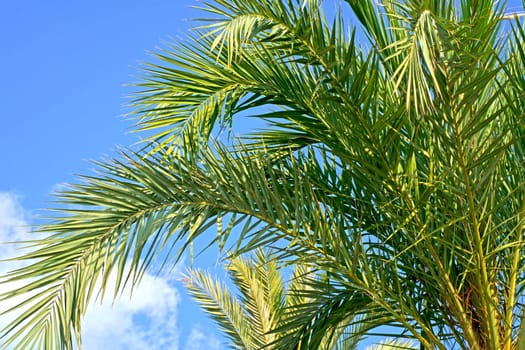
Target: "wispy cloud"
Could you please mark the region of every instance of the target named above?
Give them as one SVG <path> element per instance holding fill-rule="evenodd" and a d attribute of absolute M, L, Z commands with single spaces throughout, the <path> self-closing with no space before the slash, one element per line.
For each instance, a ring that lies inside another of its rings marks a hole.
<path fill-rule="evenodd" d="M 192 328 L 190 333 L 187 339 L 186 344 L 184 348 L 186 350 L 199 350 L 203 349 L 212 350 L 221 350 L 221 341 L 209 331 L 205 333 L 200 327 L 196 325 Z"/>
<path fill-rule="evenodd" d="M 12 244 L 8 244 L 5 242 L 14 242 L 30 239 L 30 230 L 26 212 L 20 204 L 19 196 L 13 193 L 0 192 L 0 256 L 3 258 L 15 256 L 18 252 L 16 246 Z M 0 272 L 4 271 L 8 267 L 4 264 L 0 264 Z M 9 266 L 10 269 L 13 266 Z"/>
<path fill-rule="evenodd" d="M 177 308 L 180 301 L 180 295 L 177 289 L 171 285 L 169 280 L 165 278 L 157 278 L 147 273 L 141 283 L 131 295 L 128 289 L 114 304 L 108 297 L 101 303 L 96 303 L 89 309 L 84 320 L 83 331 L 83 346 L 86 350 L 109 349 L 115 350 L 170 349 L 177 349 L 179 335 L 177 321 Z"/>
<path fill-rule="evenodd" d="M 165 277 L 156 277 L 146 272 L 142 282 L 132 294 L 128 290 L 115 302 L 107 298 L 101 303 L 94 303 L 85 316 L 83 332 L 83 345 L 85 350 L 112 349 L 110 350 L 174 349 L 178 348 L 179 331 L 177 321 L 177 309 L 180 302 L 180 294 L 172 281 Z M 28 214 L 21 205 L 18 196 L 12 193 L 0 192 L 0 260 L 21 254 L 12 244 L 2 243 L 31 239 L 30 228 L 30 219 Z M 0 266 L 0 275 L 19 266 L 19 263 L 3 262 Z M 4 310 L 17 304 L 17 299 L 0 303 L 0 310 Z M 8 322 L 7 315 L 0 317 L 0 328 Z M 14 285 L 2 285 L 3 289 L 16 287 Z"/>

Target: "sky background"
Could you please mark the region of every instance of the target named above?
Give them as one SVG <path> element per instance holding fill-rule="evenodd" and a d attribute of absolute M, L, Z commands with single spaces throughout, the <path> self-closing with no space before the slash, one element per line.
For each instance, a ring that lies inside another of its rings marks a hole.
<path fill-rule="evenodd" d="M 118 146 L 125 147 L 138 142 L 138 135 L 129 133 L 131 122 L 122 117 L 129 111 L 124 106 L 132 89 L 124 85 L 140 80 L 140 63 L 152 60 L 148 52 L 185 35 L 191 25 L 189 20 L 198 16 L 198 12 L 189 6 L 197 3 L 192 0 L 109 0 L 74 1 L 6 0 L 0 3 L 0 134 L 0 242 L 29 238 L 29 226 L 41 222 L 42 208 L 50 207 L 51 193 L 74 179 L 74 175 L 88 172 L 92 167 L 88 161 L 114 155 Z M 109 348 L 113 350 L 158 349 L 222 349 L 220 337 L 211 323 L 185 293 L 179 279 L 186 266 L 184 262 L 173 274 L 157 276 L 148 275 L 131 300 L 126 296 L 112 306 L 110 301 L 96 306 L 85 316 L 84 343 L 86 350 Z M 0 259 L 15 254 L 13 247 L 0 244 Z M 209 269 L 217 262 L 209 258 L 199 260 L 197 264 Z M 0 275 L 15 265 L 1 263 Z M 518 1 L 510 1 L 509 7 L 516 8 Z M 0 305 L 0 311 L 9 306 L 5 303 Z M 0 325 L 6 321 L 0 317 Z"/>

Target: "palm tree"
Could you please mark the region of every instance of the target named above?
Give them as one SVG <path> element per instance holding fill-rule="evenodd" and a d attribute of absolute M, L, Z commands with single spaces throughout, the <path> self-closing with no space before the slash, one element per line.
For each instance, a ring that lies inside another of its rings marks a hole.
<path fill-rule="evenodd" d="M 278 262 L 269 254 L 261 250 L 257 250 L 252 258 L 235 257 L 226 266 L 231 285 L 235 287 L 235 291 L 231 291 L 228 286 L 199 269 L 192 269 L 184 281 L 189 292 L 202 309 L 213 319 L 223 334 L 227 337 L 229 348 L 248 350 L 263 349 L 272 349 L 280 335 L 279 329 L 286 325 L 286 318 L 295 306 L 305 304 L 313 301 L 310 296 L 315 296 L 318 291 L 309 291 L 307 287 L 309 279 L 319 278 L 309 270 L 307 266 L 297 265 L 291 274 L 289 283 L 285 284 Z M 319 350 L 355 349 L 359 339 L 366 324 L 357 322 L 350 327 L 348 321 L 340 325 L 333 325 L 321 345 Z"/>
<path fill-rule="evenodd" d="M 309 289 L 319 291 L 313 301 L 296 307 L 281 331 L 277 346 L 283 349 L 318 349 L 330 327 L 356 317 L 364 318 L 371 331 L 385 325 L 397 339 L 414 339 L 425 349 L 516 349 L 525 339 L 518 330 L 523 316 L 525 188 L 524 146 L 525 34 L 519 19 L 504 14 L 503 1 L 475 0 L 345 0 L 355 27 L 347 34 L 342 12 L 326 20 L 319 0 L 209 0 L 200 7 L 210 15 L 188 39 L 158 53 L 159 63 L 149 65 L 134 104 L 136 129 L 149 135 L 148 145 L 138 152 L 126 151 L 111 161 L 97 163 L 98 174 L 84 177 L 57 197 L 62 206 L 49 224 L 39 229 L 50 237 L 34 242 L 34 251 L 19 258 L 31 263 L 4 276 L 4 283 L 26 281 L 25 287 L 2 294 L 4 300 L 27 292 L 27 301 L 13 309 L 25 311 L 4 329 L 4 342 L 26 348 L 70 349 L 80 338 L 80 320 L 100 279 L 103 295 L 111 272 L 117 271 L 116 296 L 125 284 L 138 284 L 145 269 L 160 258 L 163 268 L 174 262 L 199 237 L 236 255 L 262 247 L 273 247 L 282 261 L 305 263 L 324 277 L 307 281 Z M 263 119 L 269 127 L 247 135 L 241 141 L 217 140 L 241 118 Z M 217 234 L 210 236 L 209 228 L 216 224 Z"/>
<path fill-rule="evenodd" d="M 284 281 L 279 262 L 268 252 L 258 249 L 251 258 L 235 257 L 226 266 L 230 284 L 236 288 L 234 292 L 226 285 L 200 269 L 191 269 L 184 281 L 186 287 L 193 298 L 199 305 L 213 320 L 228 340 L 229 348 L 246 350 L 257 349 L 273 349 L 279 337 L 284 334 L 279 331 L 286 326 L 288 316 L 293 315 L 293 309 L 314 301 L 322 291 L 309 289 L 309 280 L 323 278 L 303 265 L 296 265 L 291 273 L 287 285 Z M 349 350 L 356 349 L 359 342 L 366 332 L 367 324 L 361 319 L 350 319 L 331 326 L 320 345 L 319 350 Z M 389 340 L 367 347 L 367 350 L 413 349 L 412 343 L 395 340 Z"/>

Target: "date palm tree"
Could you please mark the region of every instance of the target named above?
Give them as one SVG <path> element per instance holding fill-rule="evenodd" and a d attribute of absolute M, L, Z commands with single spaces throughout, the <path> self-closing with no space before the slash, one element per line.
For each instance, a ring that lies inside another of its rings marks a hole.
<path fill-rule="evenodd" d="M 267 349 L 275 349 L 278 337 L 283 336 L 279 329 L 286 324 L 286 318 L 294 307 L 311 302 L 319 292 L 307 289 L 309 279 L 320 278 L 303 265 L 297 265 L 286 283 L 279 263 L 269 253 L 257 249 L 254 256 L 249 258 L 241 257 L 234 258 L 226 264 L 230 284 L 226 284 L 199 269 L 191 269 L 184 281 L 185 285 L 193 298 L 206 313 L 210 316 L 227 339 L 229 348 L 246 350 Z M 367 325 L 357 320 L 346 320 L 340 324 L 335 324 L 328 330 L 326 339 L 320 343 L 319 350 L 348 350 L 355 349 Z M 230 285 L 235 288 L 231 290 Z"/>
<path fill-rule="evenodd" d="M 200 5 L 208 14 L 190 38 L 158 52 L 158 63 L 149 65 L 133 105 L 137 131 L 145 133 L 148 143 L 141 151 L 125 151 L 113 160 L 97 163 L 98 174 L 83 177 L 57 197 L 61 206 L 50 223 L 39 229 L 50 236 L 32 243 L 34 251 L 19 257 L 30 264 L 6 275 L 2 283 L 26 283 L 23 287 L 3 293 L 2 300 L 26 294 L 26 300 L 13 308 L 23 312 L 4 329 L 4 342 L 23 348 L 70 349 L 80 338 L 80 319 L 101 280 L 103 295 L 112 272 L 117 272 L 116 295 L 127 284 L 137 284 L 145 270 L 160 259 L 161 267 L 169 267 L 194 241 L 215 244 L 235 256 L 262 247 L 273 247 L 282 262 L 306 264 L 324 278 L 308 280 L 307 289 L 319 291 L 312 301 L 292 308 L 275 346 L 282 349 L 318 349 L 330 328 L 354 317 L 363 318 L 370 332 L 390 332 L 398 339 L 415 340 L 424 349 L 517 349 L 525 340 L 519 326 L 523 317 L 525 192 L 524 142 L 525 34 L 518 17 L 504 14 L 504 1 L 469 0 L 346 0 L 345 10 L 327 20 L 320 0 L 209 0 Z M 238 118 L 257 118 L 267 125 L 233 141 Z M 352 24 L 347 33 L 345 19 Z"/>

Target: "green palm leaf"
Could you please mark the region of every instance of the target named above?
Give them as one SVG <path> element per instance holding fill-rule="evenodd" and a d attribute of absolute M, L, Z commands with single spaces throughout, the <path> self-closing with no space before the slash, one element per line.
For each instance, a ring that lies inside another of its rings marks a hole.
<path fill-rule="evenodd" d="M 192 270 L 184 283 L 192 296 L 197 302 L 213 319 L 220 329 L 237 348 L 242 349 L 251 349 L 255 348 L 251 322 L 246 322 L 252 318 L 246 314 L 241 305 L 229 291 L 227 287 L 216 282 L 209 275 L 200 271 Z"/>

